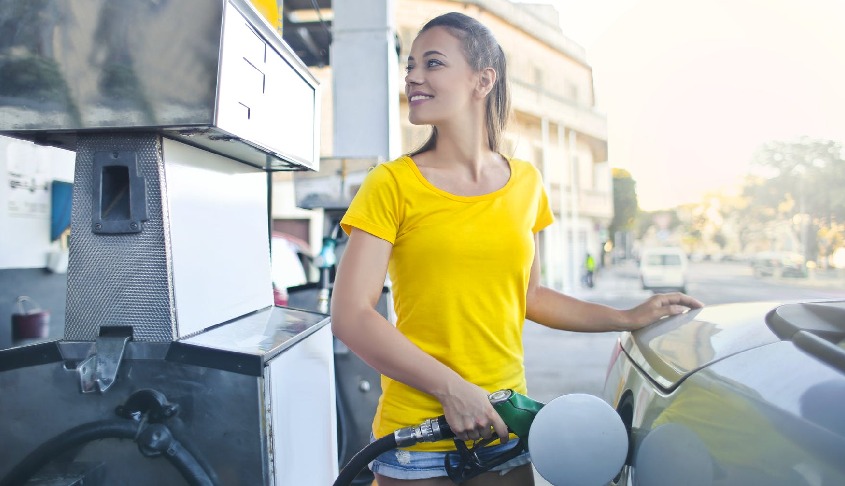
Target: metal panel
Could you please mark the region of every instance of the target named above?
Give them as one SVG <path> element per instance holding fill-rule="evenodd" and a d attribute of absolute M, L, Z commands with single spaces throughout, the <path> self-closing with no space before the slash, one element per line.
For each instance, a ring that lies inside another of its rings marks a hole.
<path fill-rule="evenodd" d="M 224 0 L 182 0 L 175 2 L 139 2 L 135 0 L 51 0 L 35 2 L 28 0 L 0 0 L 0 130 L 83 129 L 208 124 L 212 122 L 217 87 L 218 57 Z"/>
<path fill-rule="evenodd" d="M 163 146 L 168 196 L 169 233 L 171 238 L 173 289 L 176 305 L 177 337 L 183 337 L 256 310 L 271 306 L 273 302 L 267 217 L 267 176 L 265 172 L 175 141 L 164 139 Z"/>
<path fill-rule="evenodd" d="M 176 315 L 173 300 L 173 288 L 170 254 L 169 216 L 167 212 L 166 193 L 160 137 L 152 134 L 122 135 L 84 135 L 79 138 L 73 194 L 66 316 L 65 340 L 95 340 L 102 325 L 130 325 L 134 327 L 134 340 L 139 341 L 170 341 L 175 337 Z M 144 222 L 142 233 L 107 235 L 98 235 L 92 232 L 93 159 L 96 152 L 136 151 L 139 170 L 146 181 L 148 221 Z"/>
<path fill-rule="evenodd" d="M 330 484 L 338 474 L 333 360 L 329 322 L 322 315 L 275 307 L 262 326 L 250 318 L 227 324 L 205 334 L 217 334 L 209 339 L 191 338 L 200 344 L 129 342 L 113 386 L 105 393 L 80 394 L 78 372 L 75 368 L 93 349 L 92 343 L 66 341 L 0 351 L 0 383 L 0 390 L 16 390 L 0 396 L 0 444 L 6 446 L 0 456 L 0 479 L 44 442 L 74 427 L 104 420 L 120 420 L 114 411 L 139 390 L 151 389 L 165 396 L 168 403 L 179 406 L 176 416 L 151 418 L 162 421 L 218 485 L 295 484 Z M 103 463 L 104 484 L 139 485 L 185 483 L 178 472 L 163 457 L 143 457 L 133 440 L 95 440 L 76 450 L 70 460 L 79 463 Z M 248 336 L 229 353 L 236 364 L 254 356 L 267 361 L 258 376 L 247 374 L 225 363 L 220 349 L 203 346 L 227 339 L 226 344 L 233 345 L 231 336 Z M 186 360 L 179 356 L 188 347 L 193 348 L 192 356 Z M 255 331 L 266 339 L 250 339 Z"/>
<path fill-rule="evenodd" d="M 267 395 L 270 399 L 269 416 L 268 422 L 272 428 L 273 446 L 273 474 L 276 485 L 315 484 L 331 484 L 338 475 L 337 456 L 335 389 L 334 384 L 335 379 L 332 348 L 332 337 L 329 325 L 325 326 L 307 339 L 274 358 L 268 366 L 267 379 L 270 388 Z"/>
<path fill-rule="evenodd" d="M 139 2 L 135 0 L 0 0 L 0 133 L 74 150 L 79 132 L 136 129 L 153 130 L 264 169 L 318 168 L 319 110 L 318 82 L 247 0 L 183 0 L 171 2 Z"/>
<path fill-rule="evenodd" d="M 163 393 L 171 403 L 179 404 L 179 414 L 165 423 L 179 439 L 209 469 L 217 484 L 236 485 L 268 484 L 269 471 L 264 420 L 264 378 L 164 361 L 154 349 L 164 346 L 156 343 L 134 343 L 132 355 L 149 355 L 123 361 L 115 384 L 107 393 L 81 394 L 75 370 L 66 370 L 63 363 L 52 363 L 0 372 L 0 390 L 15 390 L 14 394 L 6 393 L 0 401 L 0 442 L 4 445 L 0 458 L 0 478 L 37 447 L 56 435 L 78 425 L 106 419 L 117 419 L 115 409 L 137 390 L 151 388 Z M 107 439 L 91 442 L 72 458 L 78 462 L 105 462 L 106 474 L 103 484 L 137 485 L 164 484 L 186 484 L 180 474 L 163 457 L 149 458 L 143 456 L 134 441 Z M 76 343 L 61 343 L 69 347 Z"/>
<path fill-rule="evenodd" d="M 68 285 L 66 340 L 94 340 L 102 325 L 130 325 L 134 327 L 134 339 L 144 341 L 169 341 L 272 305 L 268 227 L 266 223 L 267 197 L 266 174 L 262 171 L 175 141 L 165 140 L 154 134 L 121 136 L 81 135 L 76 165 Z M 143 231 L 132 234 L 100 235 L 91 231 L 94 187 L 97 177 L 92 173 L 94 154 L 115 151 L 136 152 L 140 172 L 146 179 L 148 221 L 143 223 Z"/>

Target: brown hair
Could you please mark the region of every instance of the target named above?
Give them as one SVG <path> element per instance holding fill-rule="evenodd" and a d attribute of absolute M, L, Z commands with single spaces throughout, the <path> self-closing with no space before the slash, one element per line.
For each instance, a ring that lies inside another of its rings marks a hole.
<path fill-rule="evenodd" d="M 470 66 L 476 71 L 491 67 L 497 72 L 497 78 L 492 90 L 487 96 L 485 117 L 489 146 L 491 150 L 498 152 L 510 109 L 510 98 L 507 80 L 506 58 L 503 51 L 489 29 L 474 18 L 457 12 L 451 12 L 439 16 L 426 23 L 419 32 L 418 35 L 434 27 L 443 27 L 462 42 L 463 52 Z M 432 126 L 432 133 L 426 142 L 410 155 L 415 155 L 432 149 L 437 145 L 437 128 Z"/>

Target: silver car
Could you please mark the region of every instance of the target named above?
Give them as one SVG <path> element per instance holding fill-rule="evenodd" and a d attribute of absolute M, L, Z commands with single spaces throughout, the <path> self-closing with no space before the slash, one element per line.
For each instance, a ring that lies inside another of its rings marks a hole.
<path fill-rule="evenodd" d="M 630 433 L 630 446 L 626 464 L 613 484 L 653 486 L 672 485 L 755 485 L 812 486 L 845 485 L 845 301 L 726 304 L 699 309 L 661 321 L 639 331 L 621 335 L 610 364 L 603 397 L 617 409 Z"/>

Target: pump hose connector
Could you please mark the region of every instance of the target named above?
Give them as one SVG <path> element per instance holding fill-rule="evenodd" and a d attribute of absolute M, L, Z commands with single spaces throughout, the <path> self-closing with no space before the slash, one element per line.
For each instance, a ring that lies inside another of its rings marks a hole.
<path fill-rule="evenodd" d="M 445 439 L 454 437 L 455 435 L 446 421 L 445 416 L 439 416 L 439 417 L 427 419 L 418 425 L 406 427 L 394 431 L 394 437 L 397 447 L 405 447 L 413 445 L 419 442 L 434 442 Z"/>

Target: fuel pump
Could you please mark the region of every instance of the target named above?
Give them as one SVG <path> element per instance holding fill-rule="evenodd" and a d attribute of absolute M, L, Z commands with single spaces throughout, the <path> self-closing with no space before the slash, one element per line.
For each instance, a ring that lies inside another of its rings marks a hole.
<path fill-rule="evenodd" d="M 444 465 L 450 480 L 458 484 L 480 475 L 528 450 L 535 468 L 543 477 L 556 486 L 598 486 L 606 484 L 621 470 L 628 452 L 628 433 L 618 413 L 604 401 L 592 395 L 576 394 L 562 396 L 544 404 L 512 390 L 500 390 L 489 395 L 489 400 L 511 432 L 517 436 L 518 445 L 497 457 L 483 461 L 475 452 L 498 438 L 478 440 L 469 449 L 463 441 L 456 439 L 444 416 L 428 419 L 421 424 L 400 429 L 371 443 L 354 456 L 335 481 L 334 486 L 347 486 L 358 472 L 382 453 L 400 447 L 408 447 L 420 442 L 435 442 L 453 438 L 457 452 L 447 454 Z"/>
<path fill-rule="evenodd" d="M 177 2 L 138 2 L 134 0 L 0 0 L 4 25 L 15 25 L 16 35 L 0 36 L 0 134 L 75 152 L 64 338 L 0 351 L 0 445 L 0 484 L 20 484 L 28 480 L 52 484 L 327 484 L 337 475 L 335 384 L 331 334 L 325 314 L 273 306 L 268 219 L 272 171 L 317 170 L 319 163 L 319 83 L 248 0 L 181 0 Z"/>

